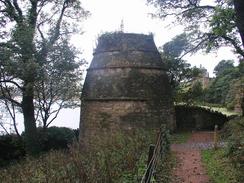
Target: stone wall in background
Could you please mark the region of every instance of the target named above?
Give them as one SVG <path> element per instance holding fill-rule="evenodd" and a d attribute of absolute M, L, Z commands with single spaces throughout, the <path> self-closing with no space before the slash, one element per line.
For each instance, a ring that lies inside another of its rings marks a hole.
<path fill-rule="evenodd" d="M 228 117 L 225 115 L 221 113 L 204 108 L 195 106 L 183 105 L 176 105 L 175 108 L 176 120 L 177 130 L 190 130 L 188 129 L 195 130 L 213 130 L 215 125 L 218 125 L 221 129 L 225 122 L 227 122 L 231 118 L 233 117 Z"/>

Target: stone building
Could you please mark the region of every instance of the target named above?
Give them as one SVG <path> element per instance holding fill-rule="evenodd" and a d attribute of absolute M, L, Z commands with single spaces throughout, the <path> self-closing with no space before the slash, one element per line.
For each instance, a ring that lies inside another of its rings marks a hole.
<path fill-rule="evenodd" d="M 197 77 L 193 80 L 192 84 L 197 83 L 195 82 L 200 82 L 202 84 L 202 88 L 205 89 L 209 87 L 211 80 L 210 76 L 209 78 L 209 73 L 206 68 L 202 67 L 202 65 L 200 65 L 200 66 L 199 70 L 200 69 L 202 73 Z"/>
<path fill-rule="evenodd" d="M 157 128 L 163 123 L 167 124 L 169 128 L 173 130 L 175 126 L 173 103 L 171 96 L 170 88 L 164 64 L 156 47 L 152 35 L 147 35 L 127 33 L 112 33 L 102 35 L 98 40 L 97 47 L 94 52 L 94 56 L 87 73 L 82 93 L 81 120 L 80 124 L 81 134 L 85 135 L 91 135 L 99 131 L 108 130 L 114 131 L 119 128 L 129 129 L 134 127 L 149 128 Z"/>

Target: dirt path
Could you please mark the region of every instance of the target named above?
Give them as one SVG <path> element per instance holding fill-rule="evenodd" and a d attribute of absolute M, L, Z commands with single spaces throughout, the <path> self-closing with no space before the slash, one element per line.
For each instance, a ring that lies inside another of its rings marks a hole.
<path fill-rule="evenodd" d="M 173 144 L 171 147 L 172 151 L 176 153 L 176 156 L 178 160 L 178 164 L 173 173 L 174 175 L 174 183 L 210 183 L 209 179 L 203 166 L 201 160 L 201 149 L 205 149 L 209 148 L 213 146 L 213 133 L 211 132 L 193 132 L 191 137 L 190 138 L 187 142 L 188 143 L 180 144 Z"/>

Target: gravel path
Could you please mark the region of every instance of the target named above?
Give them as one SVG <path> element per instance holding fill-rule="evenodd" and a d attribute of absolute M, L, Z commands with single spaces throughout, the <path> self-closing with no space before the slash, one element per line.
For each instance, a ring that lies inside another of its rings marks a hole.
<path fill-rule="evenodd" d="M 173 152 L 175 152 L 178 162 L 177 166 L 174 170 L 173 175 L 174 173 L 174 183 L 210 183 L 210 182 L 205 170 L 201 161 L 201 150 L 204 149 L 208 149 L 213 147 L 213 132 L 193 132 L 191 137 L 190 138 L 187 142 L 188 143 L 180 144 L 172 144 L 171 148 Z M 225 144 L 221 143 L 218 145 L 222 146 Z"/>

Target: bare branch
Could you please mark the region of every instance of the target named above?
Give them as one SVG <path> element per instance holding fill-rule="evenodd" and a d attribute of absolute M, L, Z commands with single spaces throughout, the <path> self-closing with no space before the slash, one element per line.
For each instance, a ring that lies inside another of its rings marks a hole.
<path fill-rule="evenodd" d="M 4 3 L 6 7 L 6 11 L 8 14 L 10 19 L 14 19 L 16 22 L 20 24 L 21 22 L 22 24 L 22 17 L 21 17 L 16 13 L 16 9 L 13 4 L 12 4 L 10 0 L 6 0 L 4 1 L 0 1 Z"/>
<path fill-rule="evenodd" d="M 198 43 L 198 44 L 194 46 L 190 49 L 189 49 L 182 55 L 181 55 L 179 59 L 181 59 L 185 56 L 190 53 L 193 53 L 199 50 L 202 45 L 203 44 L 209 39 L 207 38 L 203 38 L 206 37 L 205 34 L 199 38 L 196 39 L 202 40 Z"/>
<path fill-rule="evenodd" d="M 5 99 L 4 103 L 6 108 L 7 108 L 8 112 L 10 115 L 12 119 L 14 128 L 16 133 L 19 138 L 21 138 L 20 134 L 19 133 L 17 128 L 16 117 L 15 107 L 11 101 L 11 110 L 10 108 L 7 101 Z"/>
<path fill-rule="evenodd" d="M 35 121 L 37 121 L 40 113 L 40 108 L 38 108 L 35 116 Z"/>
<path fill-rule="evenodd" d="M 2 95 L 1 97 L 0 95 L 0 100 L 4 100 L 5 99 L 11 102 L 20 107 L 22 106 L 22 104 L 15 100 L 11 98 L 4 95 Z"/>
<path fill-rule="evenodd" d="M 51 47 L 55 42 L 56 42 L 60 35 L 60 29 L 63 18 L 65 11 L 68 6 L 67 1 L 64 1 L 60 15 L 58 19 L 55 27 L 54 30 L 55 31 L 53 37 L 51 38 L 49 43 Z"/>
<path fill-rule="evenodd" d="M 10 135 L 6 128 L 3 126 L 5 125 L 0 122 L 0 125 L 5 132 L 6 133 L 9 135 Z"/>
<path fill-rule="evenodd" d="M 13 84 L 19 88 L 19 89 L 23 91 L 23 87 L 22 87 L 17 83 L 15 81 L 9 80 L 0 80 L 0 83 L 9 83 Z"/>
<path fill-rule="evenodd" d="M 37 11 L 38 16 L 39 15 L 42 9 L 48 2 L 48 0 L 42 0 L 38 6 L 39 8 Z"/>
<path fill-rule="evenodd" d="M 63 101 L 60 105 L 59 103 L 59 108 L 55 111 L 56 113 L 54 117 L 47 123 L 47 127 L 56 119 L 59 113 L 63 106 Z M 54 113 L 54 112 L 53 111 L 53 113 Z"/>
<path fill-rule="evenodd" d="M 221 37 L 229 42 L 233 45 L 236 50 L 236 52 L 243 56 L 244 58 L 244 50 L 241 49 L 241 48 L 234 39 L 231 38 L 224 35 L 221 36 Z"/>
<path fill-rule="evenodd" d="M 46 41 L 46 40 L 43 33 L 42 32 L 40 28 L 41 24 L 38 24 L 37 27 L 37 29 L 43 41 L 44 44 Z"/>
<path fill-rule="evenodd" d="M 18 13 L 19 17 L 22 18 L 22 11 L 19 6 L 17 1 L 19 0 L 13 0 L 13 4 Z"/>
<path fill-rule="evenodd" d="M 10 79 L 5 79 L 5 75 L 3 74 L 2 76 L 3 80 L 0 80 L 0 92 L 1 90 L 0 101 L 1 99 L 3 100 L 5 99 L 14 104 L 20 107 L 22 106 L 21 103 L 20 103 L 12 98 L 12 97 L 9 90 L 9 86 L 7 86 L 7 83 L 11 83 L 18 87 L 19 89 L 23 90 L 23 89 L 19 84 L 15 82 Z M 3 84 L 6 86 L 1 85 Z"/>

